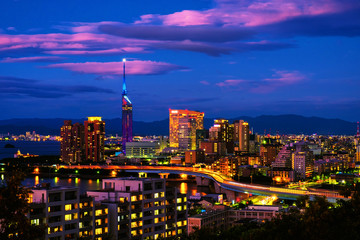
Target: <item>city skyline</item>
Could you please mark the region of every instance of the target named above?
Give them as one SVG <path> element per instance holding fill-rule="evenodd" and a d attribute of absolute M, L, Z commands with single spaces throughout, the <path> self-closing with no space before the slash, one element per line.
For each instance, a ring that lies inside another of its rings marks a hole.
<path fill-rule="evenodd" d="M 206 117 L 225 117 L 294 114 L 342 119 L 354 122 L 360 120 L 360 99 L 357 93 L 360 86 L 358 65 L 360 58 L 359 38 L 360 32 L 360 5 L 358 1 L 317 0 L 310 3 L 296 0 L 237 1 L 223 0 L 153 2 L 134 1 L 122 3 L 115 1 L 90 2 L 86 1 L 45 2 L 37 0 L 31 2 L 6 0 L 0 3 L 0 7 L 6 10 L 0 17 L 0 80 L 2 119 L 36 117 L 83 118 L 87 116 L 121 117 L 122 59 L 127 58 L 127 73 L 132 78 L 127 83 L 132 102 L 136 107 L 133 112 L 134 120 L 145 121 L 167 119 L 169 109 L 191 109 L 205 112 Z"/>

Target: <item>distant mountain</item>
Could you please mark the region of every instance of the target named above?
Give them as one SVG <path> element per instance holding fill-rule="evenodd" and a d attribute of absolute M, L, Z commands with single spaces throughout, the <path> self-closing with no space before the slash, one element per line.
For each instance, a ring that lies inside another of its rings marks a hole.
<path fill-rule="evenodd" d="M 316 117 L 305 117 L 297 115 L 280 115 L 276 116 L 266 115 L 255 117 L 251 117 L 243 116 L 228 120 L 232 124 L 235 120 L 242 119 L 249 122 L 250 128 L 253 128 L 256 133 L 263 134 L 264 132 L 273 134 L 277 133 L 282 134 L 316 134 L 341 135 L 354 135 L 356 132 L 356 123 L 346 121 L 339 119 L 328 119 Z M 25 134 L 26 131 L 35 131 L 40 134 L 45 135 L 60 135 L 60 128 L 63 124 L 64 119 L 59 118 L 51 119 L 44 119 L 32 118 L 30 119 L 18 119 L 0 120 L 0 134 L 4 134 L 8 133 L 15 134 Z M 134 129 L 134 135 L 168 135 L 169 131 L 169 119 L 151 122 L 134 121 L 133 125 Z M 106 123 L 106 133 L 111 134 L 117 134 L 121 135 L 121 120 L 119 117 L 114 119 L 104 119 Z M 213 123 L 213 119 L 209 118 L 204 118 L 204 127 L 208 129 Z M 74 123 L 79 122 L 83 123 L 85 119 L 71 119 Z"/>

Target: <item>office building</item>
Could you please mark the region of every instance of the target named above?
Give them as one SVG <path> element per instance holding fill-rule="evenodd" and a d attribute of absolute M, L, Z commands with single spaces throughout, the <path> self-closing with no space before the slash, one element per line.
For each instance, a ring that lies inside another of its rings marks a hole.
<path fill-rule="evenodd" d="M 87 161 L 97 162 L 105 160 L 104 159 L 104 150 L 105 128 L 105 123 L 106 122 L 102 121 L 101 117 L 88 117 L 88 120 L 84 122 L 85 130 L 84 132 L 85 136 L 85 157 Z"/>
<path fill-rule="evenodd" d="M 126 143 L 128 142 L 132 142 L 133 140 L 133 117 L 132 115 L 133 107 L 131 102 L 127 95 L 127 90 L 125 76 L 125 64 L 126 60 L 124 58 L 123 60 L 123 77 L 122 98 L 122 143 L 123 151 L 126 155 Z"/>
<path fill-rule="evenodd" d="M 185 150 L 196 150 L 196 130 L 200 130 L 203 129 L 203 123 L 204 113 L 202 112 L 186 110 L 177 110 L 169 109 L 169 135 L 170 147 L 174 147 Z"/>
<path fill-rule="evenodd" d="M 72 124 L 71 120 L 64 120 L 64 124 L 61 128 L 60 132 L 61 142 L 61 161 L 68 163 L 76 163 L 81 162 L 84 158 L 85 149 L 84 132 L 84 125 L 78 123 Z"/>

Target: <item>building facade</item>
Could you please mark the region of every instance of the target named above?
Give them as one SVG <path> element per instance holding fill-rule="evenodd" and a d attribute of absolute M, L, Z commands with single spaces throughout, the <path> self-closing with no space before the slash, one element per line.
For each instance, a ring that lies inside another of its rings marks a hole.
<path fill-rule="evenodd" d="M 203 129 L 203 123 L 204 113 L 202 112 L 186 110 L 177 110 L 169 109 L 169 137 L 170 147 L 175 147 L 180 149 L 189 150 L 196 150 L 196 130 L 200 130 Z"/>
<path fill-rule="evenodd" d="M 154 239 L 178 236 L 186 233 L 187 227 L 187 199 L 186 194 L 180 194 L 175 188 L 167 188 L 165 179 L 133 178 L 117 178 L 115 179 L 104 179 L 102 185 L 102 191 L 87 191 L 88 195 L 94 197 L 95 201 L 108 206 L 109 212 L 109 222 L 111 231 L 110 233 L 113 239 Z"/>
<path fill-rule="evenodd" d="M 61 140 L 61 161 L 68 163 L 74 163 L 81 162 L 84 158 L 85 149 L 84 132 L 84 125 L 78 123 L 72 124 L 71 120 L 64 120 L 64 124 L 61 128 L 60 132 Z"/>
<path fill-rule="evenodd" d="M 85 141 L 85 156 L 87 161 L 97 162 L 105 160 L 104 159 L 104 151 L 105 129 L 105 123 L 106 122 L 102 121 L 101 117 L 88 117 L 88 120 L 84 122 L 85 129 L 84 133 Z"/>

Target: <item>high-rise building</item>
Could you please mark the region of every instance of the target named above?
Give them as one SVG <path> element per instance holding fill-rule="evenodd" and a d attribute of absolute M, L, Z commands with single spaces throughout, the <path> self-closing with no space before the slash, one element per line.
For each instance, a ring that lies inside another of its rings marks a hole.
<path fill-rule="evenodd" d="M 250 140 L 249 131 L 249 124 L 246 122 L 242 120 L 236 120 L 234 123 L 234 137 L 235 147 L 235 151 L 244 152 L 248 152 L 249 150 L 249 138 Z"/>
<path fill-rule="evenodd" d="M 224 119 L 216 119 L 214 120 L 214 124 L 209 130 L 209 135 L 210 141 L 214 141 L 218 142 L 225 143 L 226 147 L 227 153 L 233 153 L 234 147 L 233 141 L 234 131 L 234 126 L 231 124 L 229 124 L 228 120 Z"/>
<path fill-rule="evenodd" d="M 123 151 L 126 155 L 126 142 L 132 142 L 133 138 L 133 122 L 132 111 L 133 109 L 132 104 L 130 100 L 127 95 L 126 81 L 125 78 L 125 64 L 126 60 L 124 58 L 123 60 L 123 77 L 122 98 L 122 143 Z"/>
<path fill-rule="evenodd" d="M 66 120 L 65 119 L 64 124 L 61 128 L 61 161 L 68 163 L 77 163 L 82 161 L 84 157 L 85 146 L 84 137 L 84 125 L 83 125 L 79 123 L 72 124 L 71 120 Z"/>
<path fill-rule="evenodd" d="M 88 120 L 84 122 L 85 130 L 85 152 L 86 160 L 89 161 L 97 162 L 105 160 L 104 159 L 104 149 L 105 127 L 105 123 L 106 122 L 102 121 L 101 117 L 88 117 Z"/>
<path fill-rule="evenodd" d="M 186 110 L 177 110 L 169 109 L 169 133 L 170 147 L 176 147 L 180 149 L 191 150 L 196 150 L 196 130 L 203 129 L 203 123 L 204 113 L 202 112 Z"/>
<path fill-rule="evenodd" d="M 310 177 L 313 172 L 314 168 L 314 160 L 313 153 L 308 149 L 307 145 L 303 142 L 300 142 L 295 144 L 295 151 L 292 155 L 292 167 L 296 174 L 296 178 L 299 179 L 305 179 L 306 177 Z"/>

